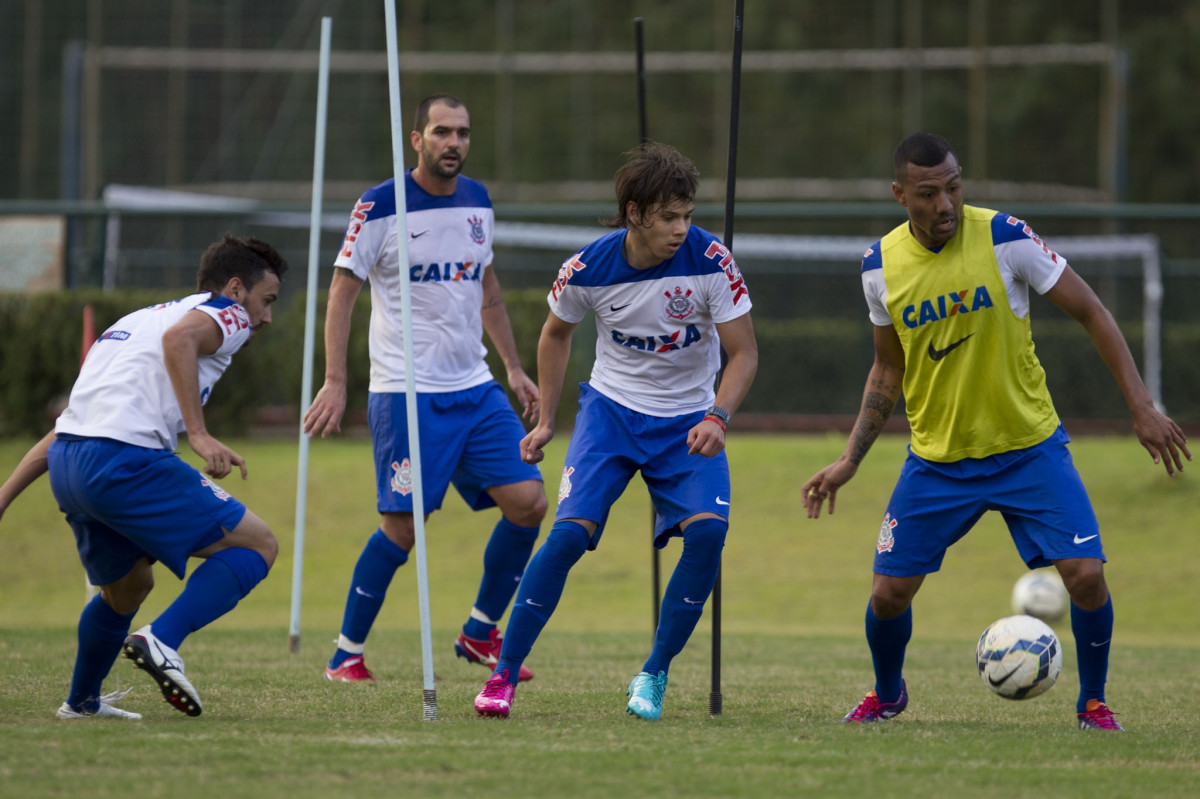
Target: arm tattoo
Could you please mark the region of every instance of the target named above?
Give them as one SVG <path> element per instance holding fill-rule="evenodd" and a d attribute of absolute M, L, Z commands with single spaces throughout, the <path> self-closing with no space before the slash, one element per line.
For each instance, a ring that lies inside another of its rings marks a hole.
<path fill-rule="evenodd" d="M 865 394 L 861 410 L 852 433 L 849 451 L 849 459 L 856 465 L 860 464 L 894 410 L 895 400 L 889 394 L 875 390 L 870 390 Z"/>

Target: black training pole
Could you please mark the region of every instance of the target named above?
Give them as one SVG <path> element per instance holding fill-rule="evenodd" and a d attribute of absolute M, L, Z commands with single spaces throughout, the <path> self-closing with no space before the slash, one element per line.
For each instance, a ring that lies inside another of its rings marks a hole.
<path fill-rule="evenodd" d="M 636 55 L 636 70 L 638 103 L 639 141 L 644 144 L 648 141 L 647 126 L 645 79 L 645 65 L 644 34 L 643 30 L 644 22 L 643 18 L 639 17 L 634 19 Z"/>
<path fill-rule="evenodd" d="M 645 79 L 643 18 L 639 17 L 634 19 L 636 58 L 637 95 L 639 140 L 642 144 L 648 143 L 645 91 Z M 650 525 L 652 549 L 652 622 L 651 626 L 652 646 L 656 635 L 660 612 L 661 585 L 660 580 L 660 552 L 654 545 L 654 538 L 656 515 L 652 505 L 650 511 Z"/>
<path fill-rule="evenodd" d="M 735 0 L 734 36 L 731 79 L 731 97 L 726 196 L 723 242 L 726 248 L 732 253 L 738 134 L 743 27 L 744 0 Z M 723 701 L 720 686 L 721 644 L 721 569 L 720 565 L 712 596 L 712 643 L 711 688 L 709 700 L 709 713 L 714 716 L 721 714 Z"/>

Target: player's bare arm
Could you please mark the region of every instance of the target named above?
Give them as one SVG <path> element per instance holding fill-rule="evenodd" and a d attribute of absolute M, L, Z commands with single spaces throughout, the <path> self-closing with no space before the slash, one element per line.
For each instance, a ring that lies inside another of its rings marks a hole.
<path fill-rule="evenodd" d="M 325 438 L 332 432 L 340 432 L 340 423 L 347 404 L 347 354 L 353 308 L 363 283 L 350 269 L 336 267 L 327 299 L 324 335 L 326 365 L 324 383 L 305 414 L 303 422 L 303 432 L 310 437 L 318 433 Z"/>
<path fill-rule="evenodd" d="M 182 319 L 164 333 L 162 341 L 164 361 L 188 435 L 189 446 L 205 461 L 204 473 L 219 479 L 228 475 L 235 466 L 239 467 L 244 480 L 247 475 L 245 461 L 241 456 L 208 433 L 204 420 L 199 381 L 199 356 L 215 353 L 224 341 L 216 319 L 201 311 L 193 310 L 184 315 Z"/>
<path fill-rule="evenodd" d="M 48 470 L 47 450 L 56 437 L 53 429 L 48 434 L 31 447 L 14 469 L 11 475 L 0 487 L 0 518 L 2 518 L 7 508 L 26 488 Z"/>
<path fill-rule="evenodd" d="M 1132 416 L 1135 434 L 1157 465 L 1161 460 L 1170 476 L 1183 469 L 1183 459 L 1192 460 L 1183 431 L 1175 422 L 1157 409 L 1138 371 L 1127 342 L 1111 314 L 1088 284 L 1068 266 L 1055 285 L 1045 296 L 1084 327 L 1121 390 Z"/>
<path fill-rule="evenodd" d="M 722 346 L 726 353 L 727 359 L 714 404 L 732 414 L 736 412 L 749 390 L 757 371 L 758 351 L 750 313 L 716 326 Z M 723 450 L 725 445 L 725 428 L 712 418 L 707 417 L 689 431 L 687 439 L 690 455 L 699 454 L 705 457 L 713 457 Z"/>
<path fill-rule="evenodd" d="M 905 366 L 903 347 L 892 325 L 874 327 L 875 358 L 867 378 L 859 413 L 844 451 L 837 461 L 818 472 L 802 485 L 802 499 L 809 518 L 819 518 L 823 502 L 828 498 L 830 514 L 835 511 L 837 491 L 855 475 L 858 467 L 884 428 L 900 397 Z"/>
<path fill-rule="evenodd" d="M 536 426 L 521 440 L 520 449 L 523 460 L 529 463 L 539 463 L 544 457 L 543 447 L 553 438 L 555 429 L 555 417 L 560 400 L 566 369 L 570 354 L 572 336 L 577 324 L 567 322 L 550 312 L 540 334 L 538 346 L 538 367 L 540 399 Z"/>
<path fill-rule="evenodd" d="M 523 417 L 531 421 L 537 418 L 539 395 L 537 386 L 524 370 L 522 366 L 498 279 L 491 264 L 484 271 L 482 282 L 483 298 L 481 312 L 481 320 L 484 329 L 506 368 L 508 385 L 523 408 Z"/>

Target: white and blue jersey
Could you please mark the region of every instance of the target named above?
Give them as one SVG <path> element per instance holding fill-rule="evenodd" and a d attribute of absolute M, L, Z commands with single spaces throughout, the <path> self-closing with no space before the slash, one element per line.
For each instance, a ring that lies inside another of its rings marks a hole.
<path fill-rule="evenodd" d="M 56 439 L 47 451 L 51 488 L 75 535 L 80 558 L 93 585 L 107 585 L 123 578 L 142 557 L 160 561 L 182 580 L 188 557 L 217 541 L 238 525 L 246 511 L 244 505 L 173 453 L 178 434 L 187 430 L 163 358 L 162 335 L 193 309 L 212 317 L 224 339 L 215 353 L 198 357 L 198 373 L 202 404 L 208 400 L 214 385 L 252 333 L 248 312 L 231 299 L 205 292 L 130 313 L 104 332 L 91 347 L 70 396 L 68 407 L 56 422 Z"/>
<path fill-rule="evenodd" d="M 556 519 L 582 518 L 598 524 L 590 545 L 596 547 L 611 507 L 637 471 L 649 489 L 656 516 L 654 542 L 659 548 L 680 531 L 679 522 L 704 511 L 728 519 L 731 500 L 728 464 L 724 450 L 712 458 L 689 454 L 687 432 L 701 421 L 715 397 L 714 382 L 720 363 L 720 343 L 716 327 L 750 312 L 751 304 L 746 284 L 730 252 L 712 234 L 693 226 L 676 254 L 655 267 L 637 270 L 625 260 L 622 249 L 627 230 L 616 231 L 592 243 L 563 264 L 548 297 L 551 312 L 568 323 L 578 323 L 591 310 L 597 329 L 596 357 L 589 382 L 582 386 L 576 424 L 568 448 L 559 487 Z"/>
<path fill-rule="evenodd" d="M 408 238 L 407 247 L 410 277 L 415 388 L 419 393 L 461 391 L 491 380 L 482 339 L 482 276 L 493 260 L 494 211 L 487 190 L 481 183 L 460 175 L 455 193 L 446 197 L 428 194 L 416 183 L 410 172 L 405 175 Z M 335 266 L 350 269 L 359 280 L 369 280 L 372 306 L 369 343 L 371 366 L 369 391 L 378 393 L 406 391 L 406 382 L 394 178 L 367 190 L 356 204 Z"/>
<path fill-rule="evenodd" d="M 482 278 L 493 259 L 494 214 L 487 190 L 481 183 L 460 175 L 452 196 L 431 195 L 422 189 L 408 172 L 405 177 L 414 376 L 421 423 L 423 500 L 426 511 L 438 509 L 451 482 L 476 511 L 495 504 L 486 489 L 527 480 L 541 480 L 540 469 L 521 460 L 518 446 L 525 429 L 486 363 L 481 312 L 483 300 Z M 336 266 L 346 268 L 371 285 L 369 420 L 375 453 L 378 508 L 379 512 L 413 512 L 410 445 L 405 416 L 406 379 L 394 178 L 366 191 L 356 205 Z"/>
<path fill-rule="evenodd" d="M 579 323 L 590 310 L 594 315 L 597 334 L 596 357 L 589 383 L 597 391 L 630 409 L 662 418 L 705 410 L 714 402 L 714 380 L 720 364 L 720 343 L 715 326 L 747 314 L 752 307 L 747 287 L 732 255 L 714 235 L 693 225 L 675 256 L 649 269 L 636 269 L 627 262 L 621 250 L 627 230 L 617 230 L 590 244 L 563 264 L 548 297 L 551 312 L 568 323 Z"/>
<path fill-rule="evenodd" d="M 215 384 L 230 364 L 233 354 L 247 342 L 252 334 L 248 312 L 230 298 L 205 292 L 139 310 L 120 319 L 97 339 L 89 351 L 71 393 L 67 407 L 57 420 L 56 433 L 79 437 L 106 438 L 148 448 L 175 450 L 179 433 L 186 431 L 182 416 L 163 358 L 162 336 L 193 309 L 213 317 L 224 338 L 215 353 L 198 357 L 201 404 L 206 403 Z"/>

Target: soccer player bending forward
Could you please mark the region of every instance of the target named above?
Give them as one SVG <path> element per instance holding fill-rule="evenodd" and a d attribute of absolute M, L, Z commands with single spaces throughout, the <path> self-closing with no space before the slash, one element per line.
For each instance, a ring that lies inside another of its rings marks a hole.
<path fill-rule="evenodd" d="M 698 173 L 690 161 L 669 145 L 647 144 L 636 149 L 615 176 L 618 212 L 606 222 L 619 229 L 590 244 L 563 264 L 548 297 L 550 311 L 538 344 L 538 372 L 541 401 L 537 425 L 520 443 L 524 460 L 536 464 L 553 434 L 573 332 L 590 310 L 597 328 L 596 356 L 589 381 L 581 385 L 578 415 L 566 455 L 553 528 L 529 564 L 521 582 L 495 671 L 473 703 L 479 715 L 508 717 L 521 666 L 558 603 L 570 568 L 598 544 L 610 509 L 637 471 L 648 485 L 656 516 L 654 545 L 662 547 L 672 535 L 683 537 L 683 551 L 666 590 L 652 652 L 629 686 L 627 712 L 648 721 L 660 718 L 670 664 L 690 637 L 716 580 L 732 501 L 728 463 L 724 452 L 726 427 L 749 388 L 757 368 L 757 350 L 750 315 L 751 302 L 741 274 L 728 249 L 711 234 L 691 224 Z M 718 392 L 713 392 L 722 346 L 729 357 Z"/>
<path fill-rule="evenodd" d="M 176 651 L 187 636 L 230 611 L 267 573 L 277 554 L 277 542 L 267 524 L 212 480 L 226 477 L 235 467 L 247 477 L 245 459 L 206 431 L 202 407 L 234 356 L 270 319 L 287 263 L 268 243 L 228 235 L 208 248 L 201 258 L 196 294 L 129 313 L 104 332 L 90 350 L 55 428 L 29 451 L 0 490 L 0 513 L 41 474 L 49 470 L 52 492 L 73 531 L 88 580 L 100 590 L 84 608 L 78 626 L 78 646 L 69 695 L 56 714 L 66 720 L 102 717 L 140 719 L 141 715 L 115 707 L 129 690 L 102 695 L 100 687 L 121 652 L 152 677 L 169 705 L 191 716 L 201 715 L 201 702 Z M 189 557 L 206 559 L 192 573 L 179 597 L 150 624 L 128 634 L 134 617 L 154 586 L 152 563 L 160 561 L 181 580 Z M 203 474 L 175 455 L 178 434 L 184 432 L 193 451 L 204 461 Z"/>
<path fill-rule="evenodd" d="M 947 140 L 931 133 L 917 133 L 903 140 L 895 151 L 893 193 L 909 218 L 865 252 L 861 280 L 874 327 L 875 355 L 856 422 L 843 455 L 802 485 L 808 518 L 818 518 L 825 499 L 832 514 L 838 490 L 851 479 L 903 393 L 911 432 L 910 451 L 888 503 L 876 544 L 873 585 L 864 623 L 875 670 L 875 687 L 843 720 L 851 723 L 880 722 L 902 713 L 909 700 L 901 669 L 912 630 L 911 603 L 926 575 L 939 570 L 945 553 L 988 509 L 1001 511 L 1019 553 L 1030 569 L 1054 564 L 1069 591 L 1080 682 L 1076 719 L 1082 729 L 1122 730 L 1104 699 L 1114 609 L 1103 571 L 1104 556 L 1096 516 L 1067 447 L 1068 438 L 1047 391 L 1045 373 L 1034 353 L 1029 316 L 1029 288 L 1041 293 L 1085 328 L 1122 391 L 1140 444 L 1173 475 L 1191 457 L 1181 428 L 1155 408 L 1118 326 L 1091 288 L 1019 218 L 963 204 L 961 168 Z"/>

